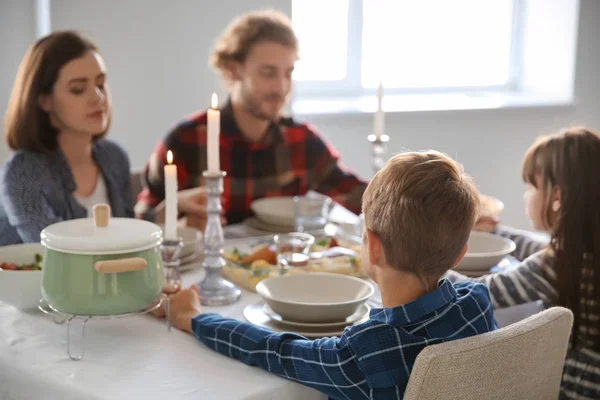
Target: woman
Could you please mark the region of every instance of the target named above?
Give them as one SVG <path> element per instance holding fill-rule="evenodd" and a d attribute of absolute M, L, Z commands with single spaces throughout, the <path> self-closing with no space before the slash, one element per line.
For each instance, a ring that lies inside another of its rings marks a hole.
<path fill-rule="evenodd" d="M 527 188 L 525 193 L 526 211 L 535 229 L 548 232 L 551 238 L 550 244 L 538 242 L 519 231 L 509 228 L 496 226 L 497 221 L 482 217 L 474 229 L 497 233 L 514 240 L 518 246 L 514 254 L 522 263 L 516 268 L 476 279 L 488 285 L 495 309 L 541 300 L 546 308 L 559 305 L 570 309 L 575 317 L 561 385 L 561 399 L 600 399 L 600 166 L 600 135 L 584 128 L 572 128 L 538 139 L 525 154 L 522 173 Z M 452 271 L 449 276 L 454 280 L 469 279 Z"/>
<path fill-rule="evenodd" d="M 129 160 L 124 150 L 114 143 L 103 139 L 110 125 L 111 105 L 104 62 L 95 45 L 72 30 L 53 33 L 39 40 L 29 49 L 20 65 L 6 112 L 4 129 L 8 145 L 14 152 L 2 169 L 0 175 L 0 245 L 40 241 L 40 232 L 48 225 L 65 220 L 87 217 L 95 203 L 110 203 L 114 217 L 133 217 L 133 201 L 131 193 Z"/>

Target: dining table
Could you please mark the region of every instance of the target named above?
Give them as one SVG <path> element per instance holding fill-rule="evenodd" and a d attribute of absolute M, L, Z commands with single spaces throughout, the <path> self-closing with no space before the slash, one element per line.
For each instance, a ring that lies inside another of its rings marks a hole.
<path fill-rule="evenodd" d="M 85 335 L 81 335 L 81 320 L 77 318 L 71 321 L 70 345 L 74 351 L 85 350 L 81 361 L 70 360 L 67 351 L 67 325 L 56 323 L 52 317 L 36 310 L 24 312 L 0 301 L 0 400 L 56 399 L 65 400 L 201 399 L 252 400 L 299 400 L 326 399 L 325 395 L 316 390 L 221 355 L 206 347 L 192 335 L 173 328 L 169 330 L 165 321 L 148 314 L 112 319 L 90 319 L 85 326 Z M 241 300 L 228 306 L 204 307 L 204 311 L 218 313 L 226 317 L 243 320 L 243 311 L 246 306 L 262 302 L 257 293 L 242 290 Z M 242 224 L 225 227 L 226 244 L 263 239 L 265 233 Z M 199 260 L 193 265 L 187 265 L 182 275 L 182 285 L 186 287 L 200 281 L 204 273 Z M 372 307 L 381 307 L 381 296 L 375 284 L 376 292 L 369 302 Z"/>
<path fill-rule="evenodd" d="M 81 319 L 77 318 L 71 321 L 70 345 L 74 353 L 85 350 L 81 361 L 72 361 L 67 354 L 67 323 L 57 324 L 52 317 L 37 310 L 24 312 L 0 301 L 0 400 L 54 399 L 67 400 L 199 399 L 294 400 L 326 399 L 326 396 L 316 390 L 221 355 L 206 347 L 192 335 L 173 328 L 169 331 L 165 320 L 146 314 L 114 319 L 90 319 L 86 324 L 83 338 L 81 334 Z M 260 296 L 253 292 L 243 291 L 240 300 L 232 305 L 215 307 L 204 307 L 205 312 L 214 312 L 230 318 L 244 320 L 243 311 L 246 306 L 261 302 Z M 226 244 L 249 240 L 266 234 L 239 223 L 225 228 Z M 195 265 L 187 265 L 182 275 L 182 285 L 186 287 L 200 281 L 204 272 L 198 260 Z"/>

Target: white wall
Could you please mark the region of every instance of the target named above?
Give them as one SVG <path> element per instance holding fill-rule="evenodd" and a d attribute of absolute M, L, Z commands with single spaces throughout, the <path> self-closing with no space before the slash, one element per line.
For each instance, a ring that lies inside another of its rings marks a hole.
<path fill-rule="evenodd" d="M 155 144 L 174 123 L 190 112 L 207 106 L 212 92 L 224 93 L 217 78 L 208 67 L 207 56 L 217 36 L 234 16 L 252 9 L 274 7 L 290 12 L 291 0 L 222 0 L 216 8 L 213 1 L 203 0 L 106 0 L 100 1 L 52 0 L 52 29 L 76 28 L 89 35 L 102 48 L 109 70 L 109 81 L 113 91 L 114 119 L 110 136 L 128 149 L 134 167 L 142 167 Z M 600 33 L 600 0 L 581 0 L 575 90 L 574 106 L 470 111 L 398 113 L 386 115 L 387 130 L 391 137 L 390 153 L 399 152 L 402 148 L 417 149 L 434 148 L 448 153 L 463 163 L 482 191 L 503 199 L 507 205 L 503 218 L 508 223 L 523 227 L 529 226 L 523 211 L 520 166 L 522 155 L 535 136 L 574 123 L 583 123 L 600 130 L 600 77 L 597 71 L 600 61 L 600 46 L 595 42 Z M 1 0 L 0 7 L 0 110 L 4 109 L 16 67 L 27 43 L 33 40 L 33 14 L 28 2 Z M 368 178 L 371 174 L 369 148 L 365 137 L 372 127 L 372 116 L 363 114 L 302 116 L 318 127 L 341 152 L 347 165 Z M 6 151 L 0 148 L 0 158 L 5 159 Z M 29 22 L 24 16 L 31 11 Z"/>
<path fill-rule="evenodd" d="M 51 0 L 52 29 L 78 29 L 97 43 L 103 53 L 108 69 L 108 81 L 112 91 L 114 116 L 110 136 L 124 146 L 129 152 L 133 168 L 141 168 L 160 138 L 187 114 L 210 106 L 211 94 L 216 91 L 224 101 L 225 92 L 216 74 L 208 66 L 208 56 L 219 34 L 236 15 L 255 9 L 276 8 L 291 13 L 291 2 L 287 0 L 229 0 L 217 2 L 206 0 L 112 0 L 92 1 L 70 0 Z"/>
<path fill-rule="evenodd" d="M 29 45 L 35 40 L 35 25 L 33 0 L 0 0 L 0 115 L 4 115 L 18 66 Z M 0 143 L 0 161 L 5 160 L 9 153 L 7 148 L 1 140 Z"/>
<path fill-rule="evenodd" d="M 447 153 L 463 163 L 468 173 L 472 175 L 481 191 L 501 198 L 506 206 L 503 219 L 506 223 L 523 228 L 530 228 L 524 209 L 522 197 L 523 189 L 520 172 L 522 156 L 536 136 L 573 124 L 584 124 L 600 131 L 600 48 L 597 39 L 600 35 L 600 0 L 582 0 L 580 4 L 579 28 L 574 95 L 575 100 L 573 106 L 466 111 L 393 113 L 386 115 L 386 130 L 391 137 L 388 148 L 391 155 L 407 148 L 413 150 L 433 148 Z M 327 135 L 344 157 L 345 163 L 365 176 L 372 175 L 369 163 L 369 147 L 365 136 L 372 131 L 372 117 L 364 114 L 354 114 L 341 116 L 327 115 L 307 116 L 308 120 L 315 124 Z"/>

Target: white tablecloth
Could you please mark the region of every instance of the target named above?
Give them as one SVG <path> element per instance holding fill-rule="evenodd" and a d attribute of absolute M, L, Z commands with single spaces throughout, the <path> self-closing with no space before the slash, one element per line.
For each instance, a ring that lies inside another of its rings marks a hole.
<path fill-rule="evenodd" d="M 68 400 L 107 399 L 161 399 L 224 399 L 228 400 L 243 399 L 295 399 L 300 400 L 325 399 L 325 396 L 314 390 L 276 376 L 221 355 L 207 348 L 191 335 L 175 330 L 168 333 L 164 322 L 148 315 L 114 320 L 90 320 L 86 328 L 84 359 L 77 362 L 69 359 L 66 350 L 66 326 L 54 324 L 52 318 L 41 313 L 24 313 L 0 302 L 0 400 L 53 399 Z M 244 292 L 240 301 L 233 306 L 205 308 L 207 312 L 218 312 L 227 317 L 242 319 L 242 310 L 246 305 L 260 301 L 257 294 Z M 202 274 L 199 269 L 184 275 L 184 284 L 188 285 L 199 280 Z"/>

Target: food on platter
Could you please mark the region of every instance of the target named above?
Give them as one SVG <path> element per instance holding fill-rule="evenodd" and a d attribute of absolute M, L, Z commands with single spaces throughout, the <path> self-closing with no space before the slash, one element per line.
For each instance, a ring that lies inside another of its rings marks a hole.
<path fill-rule="evenodd" d="M 223 253 L 228 265 L 222 270 L 225 277 L 249 290 L 254 290 L 256 284 L 262 280 L 282 274 L 289 274 L 319 272 L 335 273 L 362 277 L 366 277 L 361 267 L 360 252 L 360 246 L 356 244 L 346 244 L 333 237 L 326 237 L 318 239 L 311 249 L 308 261 L 296 265 L 288 269 L 281 269 L 277 264 L 277 256 L 275 244 L 262 244 L 245 251 L 239 247 L 229 249 Z"/>

